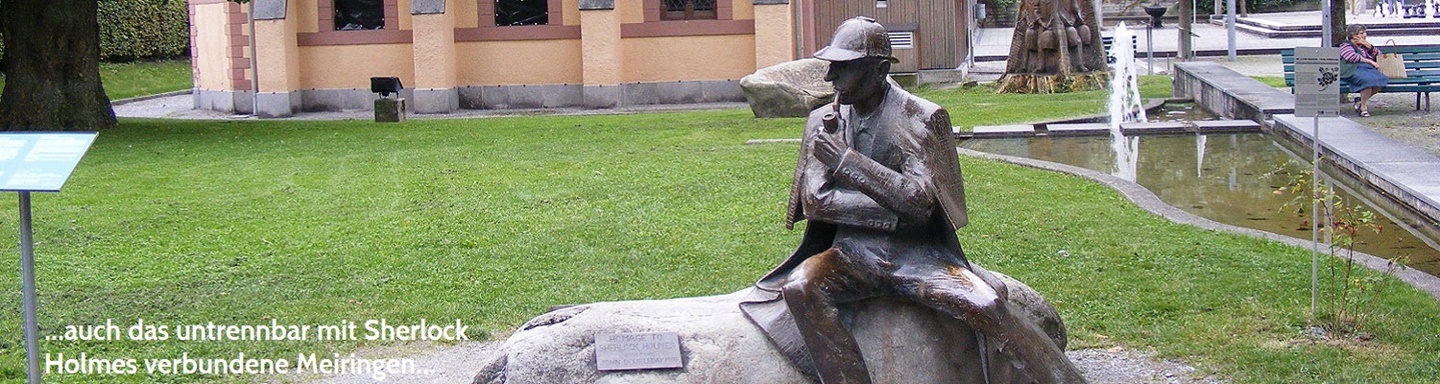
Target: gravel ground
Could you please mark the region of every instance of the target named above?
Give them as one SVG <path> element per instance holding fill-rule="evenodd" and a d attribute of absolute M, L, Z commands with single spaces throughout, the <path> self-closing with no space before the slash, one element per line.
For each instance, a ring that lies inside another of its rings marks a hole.
<path fill-rule="evenodd" d="M 1415 94 L 1386 93 L 1377 95 L 1372 98 L 1369 110 L 1373 116 L 1368 118 L 1356 117 L 1348 105 L 1341 106 L 1343 115 L 1379 133 L 1397 141 L 1411 145 L 1440 158 L 1440 108 L 1428 112 L 1424 110 L 1424 100 L 1421 98 L 1421 110 L 1415 110 Z"/>
<path fill-rule="evenodd" d="M 1419 101 L 1419 110 L 1416 109 L 1417 102 L 1415 93 L 1383 93 L 1373 96 L 1369 110 L 1373 116 L 1366 118 L 1356 116 L 1348 102 L 1341 106 L 1342 115 L 1394 140 L 1416 147 L 1440 158 L 1440 107 L 1426 112 L 1423 95 Z M 1218 62 L 1234 71 L 1251 76 L 1283 76 L 1282 65 L 1278 55 L 1265 55 L 1261 56 L 1243 56 L 1233 63 L 1222 58 L 1201 58 Z"/>

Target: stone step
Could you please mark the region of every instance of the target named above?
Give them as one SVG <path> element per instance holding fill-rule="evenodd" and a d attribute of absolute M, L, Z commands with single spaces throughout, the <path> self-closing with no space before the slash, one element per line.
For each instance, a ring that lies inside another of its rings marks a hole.
<path fill-rule="evenodd" d="M 1307 38 L 1320 37 L 1323 32 L 1321 25 L 1291 24 L 1256 18 L 1237 17 L 1236 30 L 1243 32 L 1269 38 Z M 1372 36 L 1416 36 L 1440 34 L 1440 18 L 1430 18 L 1426 19 L 1394 19 L 1394 21 L 1371 22 L 1365 23 L 1368 34 Z M 1210 24 L 1223 27 L 1227 25 L 1223 17 L 1215 18 L 1211 17 Z"/>
<path fill-rule="evenodd" d="M 976 126 L 969 132 L 960 131 L 957 126 L 954 131 L 957 138 L 965 139 L 1012 138 L 1043 136 L 1103 136 L 1110 135 L 1109 123 L 1049 123 L 1038 129 L 1035 125 L 1027 124 L 984 126 Z M 1199 134 L 1211 134 L 1260 132 L 1261 128 L 1258 123 L 1248 120 L 1203 120 L 1202 121 L 1125 123 L 1121 125 L 1122 135 L 1129 136 L 1194 133 Z"/>

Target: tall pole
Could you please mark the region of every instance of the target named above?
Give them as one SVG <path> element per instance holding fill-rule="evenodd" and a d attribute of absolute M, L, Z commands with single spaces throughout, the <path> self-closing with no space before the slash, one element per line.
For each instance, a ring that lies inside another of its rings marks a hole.
<path fill-rule="evenodd" d="M 1228 43 L 1227 54 L 1228 61 L 1236 61 L 1237 57 L 1236 24 L 1236 0 L 1227 0 L 1226 25 L 1227 23 L 1227 39 Z"/>
<path fill-rule="evenodd" d="M 1179 3 L 1179 10 L 1178 47 L 1176 55 L 1180 61 L 1185 61 L 1192 58 L 1192 44 L 1194 4 L 1194 0 L 1181 0 Z"/>
<path fill-rule="evenodd" d="M 1318 233 L 1320 229 L 1319 223 L 1318 200 L 1318 180 L 1320 176 L 1319 157 L 1320 148 L 1319 127 L 1319 113 L 1313 118 L 1312 147 L 1312 186 L 1311 190 L 1312 210 L 1311 226 L 1312 232 L 1312 280 L 1311 313 L 1313 317 L 1317 313 L 1318 273 L 1318 258 L 1319 240 Z"/>
<path fill-rule="evenodd" d="M 1322 39 L 1320 47 L 1330 47 L 1335 45 L 1332 44 L 1333 30 L 1332 25 L 1333 15 L 1332 4 L 1333 0 L 1322 0 Z"/>
<path fill-rule="evenodd" d="M 1153 32 L 1153 21 L 1147 25 L 1147 60 L 1148 66 L 1147 75 L 1154 75 L 1154 60 L 1153 53 L 1154 55 Z"/>
<path fill-rule="evenodd" d="M 32 234 L 31 203 L 29 191 L 19 191 L 19 197 L 21 256 L 21 273 L 23 302 L 22 306 L 24 333 L 24 339 L 27 355 L 27 364 L 28 384 L 41 384 L 41 375 L 39 359 L 37 308 L 37 300 L 33 254 L 34 243 Z"/>

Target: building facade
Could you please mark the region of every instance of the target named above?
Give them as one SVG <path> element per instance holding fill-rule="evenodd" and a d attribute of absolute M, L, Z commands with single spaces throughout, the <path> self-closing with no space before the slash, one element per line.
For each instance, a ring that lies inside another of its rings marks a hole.
<path fill-rule="evenodd" d="M 604 108 L 632 105 L 744 100 L 737 81 L 757 69 L 803 57 L 830 36 L 815 29 L 831 26 L 811 15 L 830 15 L 825 20 L 841 18 L 841 12 L 875 16 L 876 0 L 849 0 L 863 8 L 822 7 L 830 0 L 481 0 L 253 0 L 246 5 L 224 0 L 189 0 L 195 107 L 270 117 L 287 117 L 297 112 L 371 108 L 376 95 L 369 91 L 369 77 L 398 77 L 412 113 L 447 113 L 461 108 L 482 109 L 573 107 Z M 946 0 L 966 10 L 975 0 Z M 959 20 L 946 19 L 952 27 L 967 19 L 951 10 Z M 891 4 L 926 0 L 888 0 Z"/>

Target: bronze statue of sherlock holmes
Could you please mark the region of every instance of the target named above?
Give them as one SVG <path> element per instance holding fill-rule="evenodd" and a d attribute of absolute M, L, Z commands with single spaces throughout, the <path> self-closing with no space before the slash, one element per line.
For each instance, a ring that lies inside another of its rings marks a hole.
<path fill-rule="evenodd" d="M 960 320 L 972 327 L 988 347 L 1017 362 L 1023 374 L 1040 383 L 1083 383 L 1084 379 L 1059 348 L 1039 327 L 1006 304 L 1006 287 L 993 274 L 966 260 L 954 232 L 967 223 L 963 185 L 947 112 L 935 104 L 915 96 L 886 82 L 893 58 L 885 29 L 873 19 L 857 17 L 839 25 L 830 44 L 813 55 L 831 63 L 825 78 L 835 86 L 837 102 L 814 111 L 808 118 L 787 216 L 787 226 L 809 219 L 801 245 L 787 260 L 759 281 L 740 307 L 801 370 L 818 377 L 824 384 L 871 383 L 868 371 L 855 338 L 843 324 L 837 305 L 879 296 L 894 297 L 920 304 Z"/>

